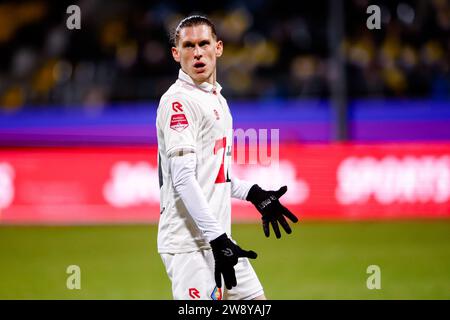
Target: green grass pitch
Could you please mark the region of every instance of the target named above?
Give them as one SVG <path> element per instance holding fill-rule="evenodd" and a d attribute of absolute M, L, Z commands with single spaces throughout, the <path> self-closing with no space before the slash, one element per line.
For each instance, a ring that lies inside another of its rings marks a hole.
<path fill-rule="evenodd" d="M 233 226 L 233 235 L 242 248 L 255 250 L 259 255 L 253 264 L 269 299 L 450 299 L 450 220 L 437 221 L 324 223 L 302 222 L 295 225 L 293 233 L 278 240 L 274 238 L 266 239 L 259 224 L 242 224 Z M 38 227 L 34 226 L 0 226 L 0 299 L 171 299 L 170 283 L 156 249 L 157 225 L 114 225 L 107 226 Z M 67 275 L 66 270 L 69 265 L 78 265 L 81 269 L 81 290 L 68 290 L 66 286 Z M 369 265 L 378 265 L 381 271 L 381 289 L 369 290 L 365 284 L 369 275 L 366 271 Z"/>

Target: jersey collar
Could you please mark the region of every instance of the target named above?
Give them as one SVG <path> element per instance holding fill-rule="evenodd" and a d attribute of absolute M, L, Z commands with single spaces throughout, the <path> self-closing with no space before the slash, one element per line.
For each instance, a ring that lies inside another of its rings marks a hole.
<path fill-rule="evenodd" d="M 178 79 L 202 90 L 207 92 L 214 93 L 214 89 L 219 94 L 222 88 L 220 84 L 216 81 L 216 85 L 215 86 L 207 82 L 204 82 L 199 85 L 196 85 L 190 76 L 187 74 L 181 69 L 180 68 Z"/>

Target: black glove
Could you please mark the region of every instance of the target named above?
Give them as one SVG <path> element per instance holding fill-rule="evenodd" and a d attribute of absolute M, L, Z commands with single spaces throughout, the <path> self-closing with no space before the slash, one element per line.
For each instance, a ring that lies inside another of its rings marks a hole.
<path fill-rule="evenodd" d="M 287 192 L 287 186 L 283 186 L 277 191 L 266 191 L 262 189 L 256 184 L 251 187 L 248 193 L 246 200 L 250 201 L 255 206 L 262 216 L 263 229 L 266 237 L 269 237 L 270 231 L 269 223 L 271 224 L 274 230 L 276 237 L 280 238 L 281 236 L 278 224 L 278 221 L 289 235 L 292 231 L 284 216 L 288 217 L 294 223 L 298 221 L 298 218 L 279 202 L 279 198 Z"/>
<path fill-rule="evenodd" d="M 222 287 L 221 274 L 223 274 L 224 279 L 226 287 L 229 291 L 232 287 L 237 285 L 234 267 L 238 262 L 238 258 L 243 257 L 254 259 L 258 256 L 254 251 L 246 251 L 242 249 L 231 241 L 225 233 L 210 242 L 212 248 L 215 261 L 215 280 L 217 287 Z"/>

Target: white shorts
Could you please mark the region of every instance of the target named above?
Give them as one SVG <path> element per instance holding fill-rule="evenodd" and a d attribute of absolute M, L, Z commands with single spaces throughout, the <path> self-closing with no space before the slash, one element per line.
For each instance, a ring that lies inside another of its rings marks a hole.
<path fill-rule="evenodd" d="M 237 282 L 237 286 L 228 291 L 225 286 L 222 277 L 222 290 L 218 289 L 215 284 L 214 273 L 214 259 L 212 250 L 202 250 L 188 253 L 170 254 L 162 253 L 161 256 L 168 275 L 172 283 L 173 299 L 178 300 L 250 300 L 264 294 L 262 286 L 255 272 L 247 258 L 239 258 L 238 263 L 234 266 Z"/>

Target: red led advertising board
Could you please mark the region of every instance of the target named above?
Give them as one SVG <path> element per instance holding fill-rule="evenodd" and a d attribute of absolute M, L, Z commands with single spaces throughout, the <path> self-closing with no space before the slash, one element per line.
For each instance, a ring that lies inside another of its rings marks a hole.
<path fill-rule="evenodd" d="M 283 185 L 288 185 L 288 191 L 281 201 L 302 219 L 318 220 L 323 219 L 350 220 L 424 218 L 450 218 L 450 144 L 377 144 L 367 145 L 337 144 L 310 145 L 282 144 L 279 148 L 279 154 L 268 162 L 237 164 L 237 157 L 234 151 L 233 174 L 239 178 L 260 184 L 263 188 L 278 188 Z M 36 148 L 0 149 L 0 223 L 38 223 L 49 224 L 139 222 L 157 222 L 159 215 L 159 191 L 156 147 L 109 148 Z M 233 222 L 259 220 L 259 214 L 250 203 L 233 199 Z"/>

